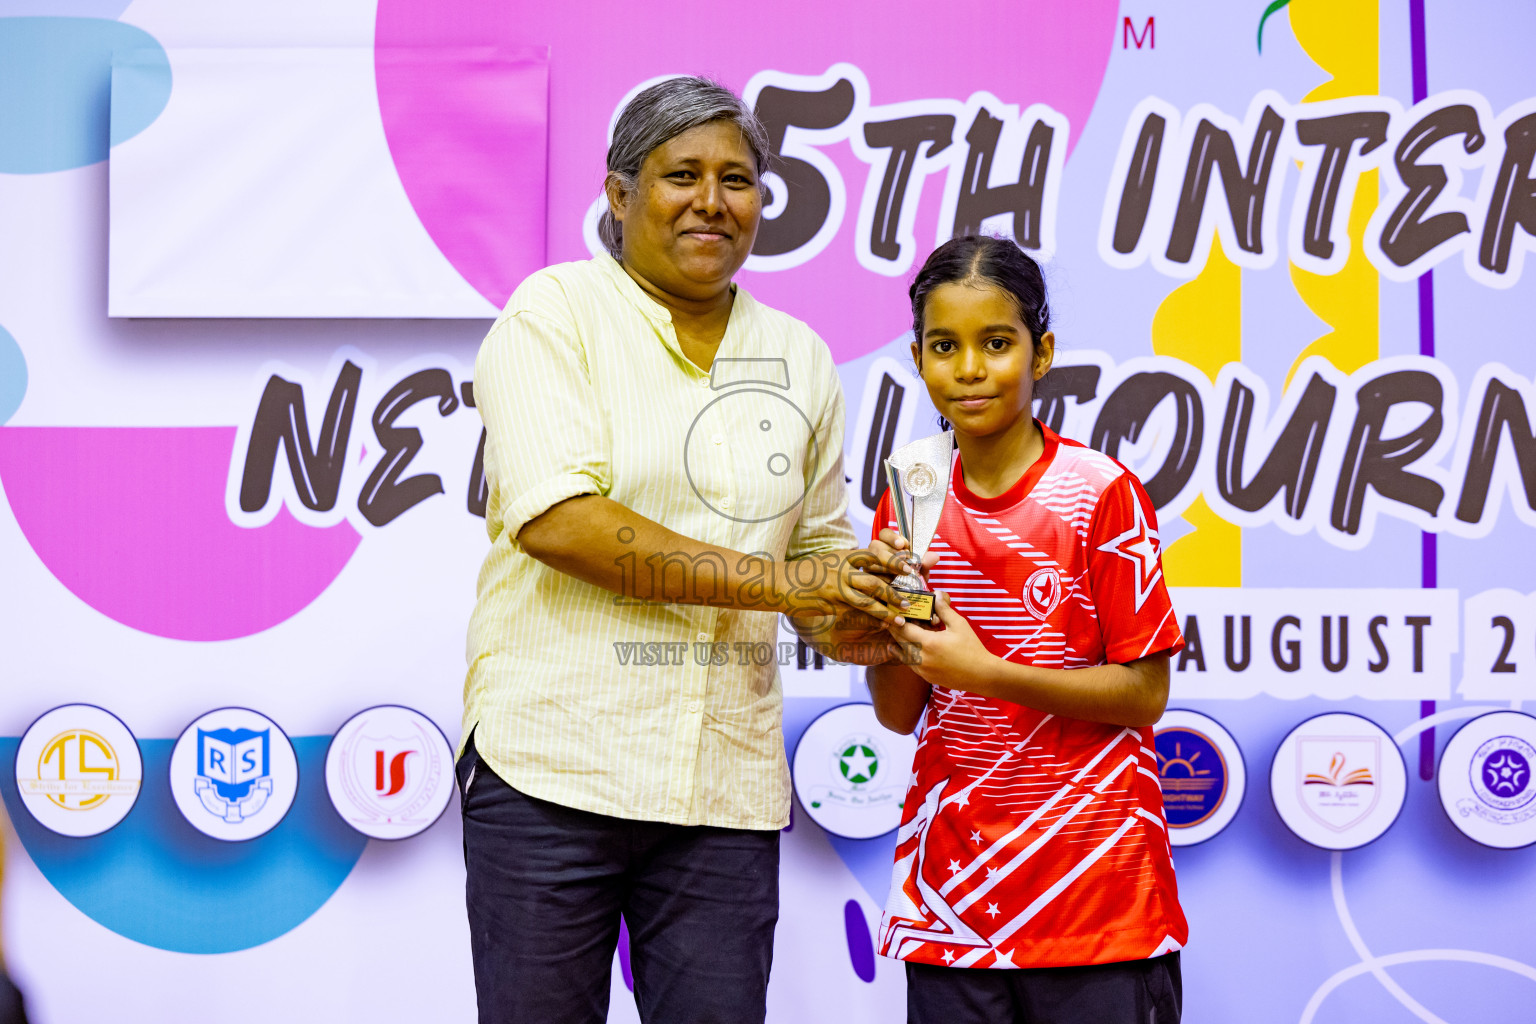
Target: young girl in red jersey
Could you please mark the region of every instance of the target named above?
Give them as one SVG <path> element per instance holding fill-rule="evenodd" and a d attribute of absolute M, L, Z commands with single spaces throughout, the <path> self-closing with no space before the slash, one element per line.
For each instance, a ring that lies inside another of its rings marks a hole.
<path fill-rule="evenodd" d="M 1055 347 L 1039 265 L 1007 239 L 970 236 L 948 241 L 933 253 L 913 283 L 914 360 L 936 408 L 953 427 L 956 452 L 931 547 L 940 558 L 929 574 L 941 630 L 898 621 L 891 631 L 916 657 L 868 670 L 876 714 L 887 727 L 906 733 L 923 724 L 897 844 L 892 889 L 880 928 L 881 953 L 906 962 L 910 1022 L 1173 1024 L 1180 1018 L 1181 988 L 1178 954 L 1188 935 L 1173 873 L 1151 728 L 1167 703 L 1169 657 L 1184 645 L 1163 581 L 1155 513 L 1138 479 L 1115 460 L 1052 432 L 1031 417 L 1034 387 L 1050 368 Z M 876 535 L 899 549 L 889 491 L 876 514 Z"/>

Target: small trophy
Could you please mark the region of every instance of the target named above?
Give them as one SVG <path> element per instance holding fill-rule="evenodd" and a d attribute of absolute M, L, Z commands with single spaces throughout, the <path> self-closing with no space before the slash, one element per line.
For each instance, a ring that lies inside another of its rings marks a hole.
<path fill-rule="evenodd" d="M 921 462 L 915 463 L 903 471 L 892 460 L 886 460 L 885 468 L 895 516 L 899 533 L 908 540 L 910 551 L 914 559 L 921 559 L 934 532 L 931 528 L 926 531 L 927 536 L 920 538 L 913 531 L 913 515 L 909 510 L 909 501 L 915 511 L 917 502 L 932 495 L 937 488 L 937 475 L 931 466 Z M 910 608 L 902 614 L 910 621 L 924 625 L 933 618 L 935 595 L 916 571 L 909 570 L 893 580 L 891 585 L 910 601 Z"/>

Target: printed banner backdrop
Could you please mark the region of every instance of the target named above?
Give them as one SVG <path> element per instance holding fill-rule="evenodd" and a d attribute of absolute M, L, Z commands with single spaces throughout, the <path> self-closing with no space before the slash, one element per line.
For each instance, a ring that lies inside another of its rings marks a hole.
<path fill-rule="evenodd" d="M 6 966 L 26 990 L 34 1020 L 473 1020 L 457 810 L 433 818 L 442 790 L 436 730 L 458 739 L 464 633 L 486 537 L 471 378 L 477 343 L 529 263 L 585 258 L 593 249 L 607 128 L 627 97 L 660 76 L 701 71 L 743 92 L 765 121 L 780 159 L 744 287 L 820 331 L 835 354 L 848 401 L 849 508 L 867 531 L 885 452 L 936 427 L 908 355 L 907 282 L 935 242 L 965 229 L 1011 233 L 1046 261 L 1061 358 L 1040 417 L 1132 466 L 1158 506 L 1166 576 L 1188 639 L 1158 749 L 1190 942 L 1183 959 L 1189 1022 L 1512 1021 L 1527 1017 L 1536 980 L 1534 722 L 1520 711 L 1536 696 L 1536 440 L 1528 334 L 1536 303 L 1524 258 L 1536 245 L 1536 85 L 1528 71 L 1536 8 L 1479 0 L 1142 3 L 776 4 L 692 20 L 615 3 L 492 3 L 487 0 L 288 0 L 213 6 L 193 0 L 0 0 L 0 568 L 0 790 L 10 822 L 2 902 Z M 911 748 L 867 723 L 861 673 L 808 656 L 784 634 L 779 657 L 799 801 L 787 835 L 770 1020 L 902 1020 L 902 970 L 872 955 L 895 836 L 879 829 Z M 384 287 L 409 279 L 441 306 L 239 305 L 261 286 Z M 182 306 L 136 306 L 127 253 L 174 278 Z M 493 124 L 547 124 L 547 175 L 508 134 L 432 110 L 478 111 Z M 363 177 L 356 195 L 326 192 L 307 147 L 320 138 Z M 257 59 L 277 52 L 345 85 L 322 97 Z M 548 69 L 545 107 L 495 71 L 511 61 Z M 511 187 L 537 171 L 544 198 L 520 229 L 486 230 L 530 196 Z M 263 257 L 276 278 L 221 280 L 217 253 Z M 238 119 L 195 119 L 247 65 Z M 622 947 L 614 969 L 612 1021 L 636 1020 Z M 74 822 L 99 801 L 128 811 L 96 835 Z M 196 214 L 161 226 L 139 201 L 157 194 Z M 229 209 L 255 256 L 219 235 Z M 326 779 L 350 780 L 338 814 Z"/>

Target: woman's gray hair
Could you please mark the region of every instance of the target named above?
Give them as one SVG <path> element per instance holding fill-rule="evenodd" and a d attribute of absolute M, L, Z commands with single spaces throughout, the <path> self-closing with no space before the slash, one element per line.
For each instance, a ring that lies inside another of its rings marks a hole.
<path fill-rule="evenodd" d="M 751 110 L 734 93 L 715 82 L 699 77 L 674 77 L 643 89 L 625 106 L 614 127 L 612 141 L 607 153 L 607 179 L 616 181 L 626 194 L 635 192 L 640 168 L 649 152 L 689 130 L 711 122 L 724 121 L 735 125 L 754 154 L 759 181 L 767 170 L 770 154 L 767 132 Z M 605 208 L 598 225 L 598 237 L 615 260 L 622 257 L 622 224 Z"/>

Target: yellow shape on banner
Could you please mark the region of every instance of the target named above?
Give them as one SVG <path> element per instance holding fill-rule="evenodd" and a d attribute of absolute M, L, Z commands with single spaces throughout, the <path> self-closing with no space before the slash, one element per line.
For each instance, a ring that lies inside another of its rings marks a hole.
<path fill-rule="evenodd" d="M 1185 510 L 1182 518 L 1195 529 L 1164 548 L 1164 569 L 1166 585 L 1176 587 L 1240 587 L 1242 582 L 1242 528 L 1220 518 L 1200 496 Z"/>
<path fill-rule="evenodd" d="M 1333 329 L 1302 349 L 1287 372 L 1285 383 L 1287 388 L 1300 363 L 1311 355 L 1321 355 L 1343 372 L 1351 373 L 1378 358 L 1380 349 L 1379 274 L 1364 254 L 1364 230 L 1378 203 L 1378 172 L 1372 170 L 1361 175 L 1349 216 L 1348 228 L 1351 250 L 1344 267 L 1335 275 L 1316 275 L 1291 264 L 1290 274 L 1297 292 L 1309 308 Z"/>
<path fill-rule="evenodd" d="M 1379 93 L 1379 0 L 1292 0 L 1287 10 L 1293 34 L 1307 55 L 1332 77 L 1302 98 L 1306 103 Z"/>
<path fill-rule="evenodd" d="M 1351 250 L 1343 269 L 1337 274 L 1320 277 L 1291 265 L 1290 272 L 1296 291 L 1309 308 L 1332 329 L 1300 351 L 1287 374 L 1286 387 L 1302 361 L 1312 355 L 1321 355 L 1347 374 L 1380 357 L 1379 275 L 1364 255 L 1363 231 L 1379 200 L 1378 172 L 1372 171 L 1361 175 L 1347 221 Z M 1303 100 L 1311 102 L 1362 95 L 1375 95 L 1379 92 L 1380 0 L 1293 0 L 1288 9 L 1292 31 L 1302 48 L 1331 78 L 1308 93 Z"/>
<path fill-rule="evenodd" d="M 1223 364 L 1241 360 L 1241 314 L 1242 270 L 1225 255 L 1218 233 L 1202 271 L 1191 281 L 1174 289 L 1161 303 L 1151 322 L 1153 352 L 1187 362 L 1214 380 Z M 1242 529 L 1218 517 L 1200 496 L 1182 515 L 1194 530 L 1166 546 L 1163 555 L 1165 578 L 1170 586 L 1211 587 L 1241 586 Z"/>

